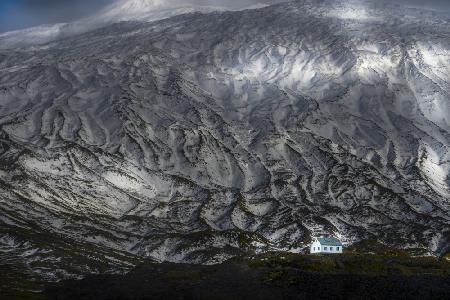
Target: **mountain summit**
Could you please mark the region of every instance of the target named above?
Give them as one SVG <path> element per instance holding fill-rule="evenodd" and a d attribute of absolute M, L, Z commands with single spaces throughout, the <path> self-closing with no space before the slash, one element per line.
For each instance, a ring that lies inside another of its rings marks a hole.
<path fill-rule="evenodd" d="M 136 21 L 149 22 L 169 18 L 178 15 L 196 12 L 201 12 L 205 13 L 217 11 L 235 11 L 253 8 L 261 8 L 267 4 L 254 4 L 252 0 L 237 1 L 233 0 L 222 1 L 218 0 L 189 0 L 185 1 L 175 0 L 116 0 L 105 8 L 89 17 L 70 23 L 48 24 L 30 28 L 8 32 L 0 33 L 0 49 L 8 49 L 18 47 L 24 47 L 42 44 L 59 39 L 83 33 L 115 23 L 125 21 Z M 281 0 L 273 0 L 269 2 L 283 1 Z"/>
<path fill-rule="evenodd" d="M 93 18 L 97 20 L 101 19 L 115 22 L 127 20 L 135 20 L 152 21 L 165 18 L 172 16 L 195 11 L 201 11 L 206 12 L 216 10 L 226 10 L 226 7 L 216 7 L 205 5 L 205 1 L 198 1 L 192 0 L 188 1 L 170 0 L 118 0 L 111 5 L 107 7 Z"/>

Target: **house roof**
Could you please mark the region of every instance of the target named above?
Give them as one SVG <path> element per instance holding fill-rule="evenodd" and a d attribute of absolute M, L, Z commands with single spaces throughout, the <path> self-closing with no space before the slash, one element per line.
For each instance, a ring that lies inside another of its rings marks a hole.
<path fill-rule="evenodd" d="M 330 246 L 342 246 L 342 244 L 337 238 L 331 237 L 321 237 L 317 239 L 321 245 Z"/>

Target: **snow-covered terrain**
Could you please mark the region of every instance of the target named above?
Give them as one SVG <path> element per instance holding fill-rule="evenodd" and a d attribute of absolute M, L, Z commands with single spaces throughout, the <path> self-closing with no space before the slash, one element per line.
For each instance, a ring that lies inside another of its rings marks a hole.
<path fill-rule="evenodd" d="M 120 21 L 80 34 L 68 34 L 49 43 L 12 48 L 11 36 L 20 41 L 26 38 L 18 33 L 0 35 L 0 109 L 0 258 L 6 253 L 24 260 L 31 271 L 42 272 L 25 258 L 44 254 L 57 274 L 100 272 L 104 267 L 93 267 L 89 260 L 83 268 L 66 267 L 71 245 L 79 252 L 100 253 L 104 263 L 122 270 L 144 256 L 160 261 L 214 263 L 242 253 L 275 249 L 298 251 L 309 243 L 311 234 L 334 233 L 347 243 L 376 237 L 388 245 L 441 255 L 449 249 L 450 231 L 449 147 L 450 143 L 450 22 L 447 15 L 367 1 L 301 1 L 246 10 L 187 13 L 151 22 L 114 16 Z M 120 2 L 132 16 L 134 2 Z"/>
<path fill-rule="evenodd" d="M 10 32 L 0 33 L 0 49 L 6 49 L 41 44 L 79 34 L 105 26 L 109 24 L 125 21 L 142 21 L 149 22 L 169 18 L 178 15 L 197 12 L 234 11 L 249 9 L 260 8 L 284 0 L 263 0 L 259 3 L 255 4 L 252 0 L 151 0 L 116 0 L 110 5 L 106 7 L 98 13 L 75 22 L 67 23 L 49 24 Z"/>

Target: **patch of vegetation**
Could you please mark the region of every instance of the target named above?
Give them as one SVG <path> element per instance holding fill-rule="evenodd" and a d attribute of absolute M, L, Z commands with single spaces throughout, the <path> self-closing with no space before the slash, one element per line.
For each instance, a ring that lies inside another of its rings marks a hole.
<path fill-rule="evenodd" d="M 242 247 L 249 247 L 251 244 L 253 240 L 251 235 L 247 233 L 243 232 L 241 233 L 239 233 L 238 238 L 239 245 Z"/>
<path fill-rule="evenodd" d="M 1 291 L 2 299 L 26 300 L 41 300 L 48 299 L 40 292 L 35 292 L 27 290 L 8 290 L 6 291 Z"/>
<path fill-rule="evenodd" d="M 385 256 L 397 256 L 406 257 L 410 255 L 407 251 L 390 247 L 379 242 L 378 241 L 369 239 L 370 240 L 365 240 L 354 244 L 349 247 L 344 249 L 344 253 L 367 253 Z"/>
<path fill-rule="evenodd" d="M 191 179 L 176 175 L 171 175 L 172 179 L 177 183 L 182 186 L 189 186 L 191 188 L 196 188 L 197 186 L 197 184 L 192 180 Z"/>
<path fill-rule="evenodd" d="M 284 274 L 283 271 L 272 271 L 267 274 L 264 280 L 264 282 L 268 283 L 271 282 L 277 281 L 282 279 Z"/>
<path fill-rule="evenodd" d="M 377 276 L 384 276 L 392 274 L 399 274 L 407 276 L 416 275 L 435 275 L 439 276 L 444 275 L 450 275 L 450 261 L 440 260 L 434 257 L 412 257 L 405 255 L 390 255 L 368 254 L 349 253 L 338 255 L 329 255 L 325 254 L 313 255 L 294 254 L 273 252 L 256 256 L 247 260 L 248 267 L 257 268 L 272 268 L 274 269 L 287 267 L 306 272 L 319 273 L 348 274 L 355 274 Z"/>
<path fill-rule="evenodd" d="M 287 252 L 265 252 L 267 253 L 260 254 L 247 260 L 248 267 L 249 266 L 254 268 L 271 267 L 282 266 L 287 265 L 289 261 L 290 262 L 292 257 L 296 256 L 295 254 Z"/>
<path fill-rule="evenodd" d="M 450 261 L 450 252 L 447 252 L 447 253 L 443 255 L 443 259 L 449 261 Z"/>
<path fill-rule="evenodd" d="M 423 300 L 428 299 L 450 299 L 450 276 L 437 276 L 423 275 L 407 276 L 397 273 L 378 276 L 372 272 L 379 265 L 387 264 L 377 272 L 381 273 L 398 265 L 405 268 L 416 267 L 432 269 L 440 265 L 438 261 L 427 258 L 418 264 L 413 261 L 404 261 L 402 257 L 387 257 L 372 255 L 357 255 L 353 254 L 335 255 L 307 255 L 279 253 L 272 252 L 246 260 L 232 260 L 222 264 L 209 266 L 163 263 L 159 264 L 151 263 L 145 264 L 125 275 L 103 276 L 91 276 L 80 281 L 68 281 L 49 288 L 44 292 L 51 299 L 94 299 L 98 300 L 117 299 L 197 299 L 201 300 L 218 299 L 285 299 L 287 295 L 289 299 L 401 299 Z M 361 270 L 365 270 L 368 274 L 360 274 Z M 354 268 L 355 274 L 348 273 Z M 318 271 L 305 271 L 309 269 Z M 388 259 L 394 259 L 393 263 Z"/>
<path fill-rule="evenodd" d="M 113 268 L 118 272 L 128 270 L 141 263 L 143 259 L 139 257 L 111 249 L 110 251 L 104 249 L 93 244 L 85 243 L 66 239 L 54 233 L 44 231 L 35 226 L 35 230 L 17 227 L 2 223 L 0 226 L 0 235 L 6 236 L 11 235 L 15 237 L 16 242 L 20 245 L 24 242 L 26 246 L 20 251 L 31 249 L 37 250 L 36 259 L 28 258 L 30 261 L 26 265 L 24 260 L 12 253 L 10 258 L 3 260 L 0 256 L 0 299 L 43 299 L 40 291 L 48 284 L 39 274 L 30 272 L 30 269 L 54 270 L 54 274 L 58 275 L 59 269 L 63 269 L 70 274 L 80 274 L 89 273 L 93 270 L 100 273 L 110 272 Z M 105 256 L 109 258 L 105 260 Z"/>
<path fill-rule="evenodd" d="M 252 215 L 252 214 L 248 209 L 245 202 L 245 197 L 242 192 L 239 192 L 238 197 L 236 203 L 237 207 L 244 212 L 248 214 Z"/>
<path fill-rule="evenodd" d="M 168 271 L 162 274 L 162 278 L 169 280 L 183 281 L 187 281 L 198 280 L 202 278 L 202 274 L 198 271 L 191 271 L 185 270 L 187 271 L 171 270 L 173 271 Z"/>
<path fill-rule="evenodd" d="M 43 283 L 36 280 L 27 275 L 26 270 L 23 269 L 15 264 L 7 264 L 3 265 L 0 265 L 0 291 L 1 299 L 26 299 L 35 300 L 45 299 L 41 293 L 37 292 L 43 288 Z"/>

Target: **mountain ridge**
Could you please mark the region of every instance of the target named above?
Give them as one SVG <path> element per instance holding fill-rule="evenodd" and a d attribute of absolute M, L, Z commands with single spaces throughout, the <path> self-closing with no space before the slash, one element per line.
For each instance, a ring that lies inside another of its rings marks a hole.
<path fill-rule="evenodd" d="M 263 7 L 268 4 L 259 4 L 245 5 L 246 2 L 238 3 L 233 2 L 223 5 L 208 5 L 204 1 L 192 0 L 188 1 L 168 0 L 164 1 L 156 0 L 116 0 L 91 16 L 72 22 L 67 23 L 47 24 L 24 29 L 0 33 L 0 49 L 10 49 L 20 47 L 27 47 L 44 44 L 60 39 L 80 34 L 116 23 L 126 21 L 141 21 L 150 22 L 169 18 L 178 15 L 199 12 L 207 13 L 217 11 L 236 11 Z"/>

